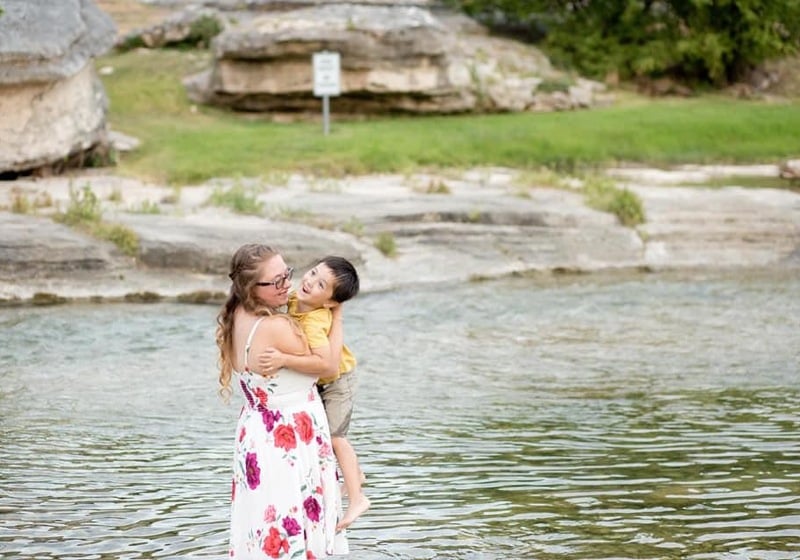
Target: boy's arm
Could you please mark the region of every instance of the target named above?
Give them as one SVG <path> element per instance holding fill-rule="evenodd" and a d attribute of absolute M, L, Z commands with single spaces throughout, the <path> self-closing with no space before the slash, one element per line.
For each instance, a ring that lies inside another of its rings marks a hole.
<path fill-rule="evenodd" d="M 334 366 L 333 372 L 329 376 L 334 376 L 338 374 L 343 344 L 343 320 L 342 313 L 343 304 L 339 304 L 331 309 L 332 313 L 332 321 L 331 328 L 328 335 L 330 355 L 328 362 Z"/>
<path fill-rule="evenodd" d="M 306 355 L 286 354 L 274 348 L 267 348 L 259 357 L 259 365 L 271 373 L 285 367 L 296 371 L 321 377 L 335 376 L 338 371 L 338 360 L 334 365 L 332 362 L 330 345 L 311 348 L 311 354 Z"/>

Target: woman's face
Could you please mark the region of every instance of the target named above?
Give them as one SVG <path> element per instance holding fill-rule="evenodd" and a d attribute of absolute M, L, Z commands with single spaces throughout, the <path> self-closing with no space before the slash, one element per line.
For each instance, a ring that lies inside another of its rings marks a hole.
<path fill-rule="evenodd" d="M 280 307 L 287 304 L 289 292 L 291 285 L 292 269 L 287 267 L 281 255 L 275 255 L 262 263 L 257 280 L 258 284 L 254 287 L 254 294 L 256 299 L 273 309 Z"/>

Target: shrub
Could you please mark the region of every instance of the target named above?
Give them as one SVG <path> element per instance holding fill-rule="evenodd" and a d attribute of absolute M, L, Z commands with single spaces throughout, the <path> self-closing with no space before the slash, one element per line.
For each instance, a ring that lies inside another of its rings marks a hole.
<path fill-rule="evenodd" d="M 388 257 L 395 257 L 397 252 L 396 243 L 394 236 L 391 232 L 381 232 L 375 241 L 374 246 L 383 254 Z"/>
<path fill-rule="evenodd" d="M 56 216 L 56 220 L 61 222 L 69 226 L 76 226 L 97 223 L 102 219 L 102 212 L 100 201 L 89 185 L 86 185 L 78 191 L 70 188 L 69 195 L 69 202 L 65 212 Z"/>
<path fill-rule="evenodd" d="M 584 73 L 600 78 L 615 72 L 623 79 L 670 76 L 687 81 L 722 85 L 741 78 L 749 69 L 772 58 L 797 52 L 800 39 L 800 2 L 780 0 L 728 0 L 722 3 L 699 0 L 557 2 L 553 0 L 450 0 L 466 11 L 491 25 L 530 29 L 529 36 L 544 36 L 544 44 L 556 61 L 572 65 Z"/>
<path fill-rule="evenodd" d="M 210 206 L 227 207 L 236 213 L 258 215 L 263 212 L 263 203 L 257 200 L 255 192 L 251 189 L 247 189 L 242 185 L 238 183 L 228 189 L 215 188 L 207 202 Z"/>
<path fill-rule="evenodd" d="M 584 192 L 586 203 L 593 208 L 614 214 L 624 226 L 632 227 L 645 222 L 644 208 L 641 201 L 637 195 L 631 191 L 618 188 L 611 179 L 600 177 L 590 177 L 584 181 Z"/>

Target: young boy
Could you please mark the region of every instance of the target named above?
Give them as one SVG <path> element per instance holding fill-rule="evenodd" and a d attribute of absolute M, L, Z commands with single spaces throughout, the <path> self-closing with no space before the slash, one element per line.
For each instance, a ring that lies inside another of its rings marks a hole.
<path fill-rule="evenodd" d="M 341 257 L 327 256 L 319 261 L 303 277 L 297 290 L 289 294 L 288 313 L 296 319 L 305 332 L 312 354 L 304 356 L 285 354 L 275 349 L 266 350 L 259 358 L 259 365 L 267 371 L 276 371 L 282 367 L 320 376 L 318 386 L 326 411 L 331 432 L 333 449 L 343 475 L 345 488 L 348 496 L 348 508 L 336 529 L 344 529 L 370 508 L 370 501 L 362 492 L 362 475 L 354 449 L 346 438 L 353 407 L 353 399 L 356 383 L 354 368 L 357 360 L 342 341 L 341 304 L 356 296 L 359 290 L 359 279 L 355 268 L 348 260 Z"/>

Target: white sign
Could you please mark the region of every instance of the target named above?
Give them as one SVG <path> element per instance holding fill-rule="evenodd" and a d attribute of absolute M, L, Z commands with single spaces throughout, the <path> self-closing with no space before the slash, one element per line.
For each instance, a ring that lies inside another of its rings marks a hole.
<path fill-rule="evenodd" d="M 336 96 L 340 95 L 340 54 L 336 52 L 330 52 L 325 51 L 313 53 L 313 94 L 318 97 L 331 96 Z"/>

